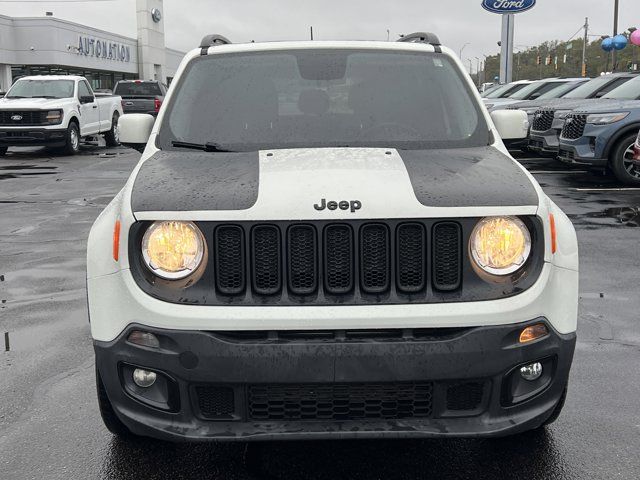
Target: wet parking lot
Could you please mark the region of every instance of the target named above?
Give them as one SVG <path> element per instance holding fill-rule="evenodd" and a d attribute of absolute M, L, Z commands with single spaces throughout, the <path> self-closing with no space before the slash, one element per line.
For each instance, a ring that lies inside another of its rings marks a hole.
<path fill-rule="evenodd" d="M 60 478 L 171 479 L 299 479 L 524 478 L 528 479 L 639 478 L 640 467 L 640 266 L 640 189 L 628 188 L 607 177 L 521 153 L 516 155 L 576 225 L 581 253 L 581 278 L 578 340 L 565 409 L 559 420 L 545 432 L 497 440 L 418 440 L 287 442 L 216 444 L 171 444 L 149 440 L 126 443 L 114 439 L 101 424 L 95 397 L 93 355 L 86 310 L 85 273 L 86 239 L 92 222 L 122 186 L 140 155 L 132 150 L 85 146 L 78 157 L 66 157 L 35 149 L 12 150 L 0 163 L 0 479 Z"/>

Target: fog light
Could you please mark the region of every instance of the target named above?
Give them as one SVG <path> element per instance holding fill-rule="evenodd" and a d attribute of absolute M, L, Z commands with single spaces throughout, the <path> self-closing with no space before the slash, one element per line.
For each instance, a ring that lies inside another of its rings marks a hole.
<path fill-rule="evenodd" d="M 138 345 L 150 347 L 155 348 L 159 348 L 159 341 L 157 337 L 153 334 L 148 332 L 139 331 L 135 330 L 130 333 L 127 339 L 128 342 Z"/>
<path fill-rule="evenodd" d="M 528 381 L 534 381 L 538 379 L 542 374 L 543 368 L 541 362 L 535 362 L 530 364 L 522 366 L 520 369 L 520 374 L 522 378 Z"/>
<path fill-rule="evenodd" d="M 136 368 L 133 373 L 133 379 L 136 385 L 142 388 L 147 388 L 151 386 L 155 383 L 157 376 L 155 372 L 145 370 Z"/>

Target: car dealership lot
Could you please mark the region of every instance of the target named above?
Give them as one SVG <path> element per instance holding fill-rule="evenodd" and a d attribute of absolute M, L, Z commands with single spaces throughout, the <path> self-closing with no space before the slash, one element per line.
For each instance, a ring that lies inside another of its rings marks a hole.
<path fill-rule="evenodd" d="M 66 157 L 35 149 L 12 151 L 0 161 L 0 410 L 0 470 L 3 478 L 425 478 L 632 478 L 637 475 L 640 440 L 640 388 L 636 366 L 640 363 L 640 326 L 637 321 L 640 302 L 638 292 L 640 189 L 627 188 L 606 177 L 567 167 L 554 160 L 517 155 L 557 204 L 570 216 L 577 229 L 581 252 L 580 310 L 578 340 L 566 406 L 559 420 L 544 434 L 532 434 L 501 440 L 289 442 L 274 443 L 177 445 L 148 440 L 128 444 L 112 439 L 100 421 L 95 398 L 93 356 L 87 319 L 84 270 L 87 235 L 92 222 L 125 181 L 140 155 L 132 150 L 85 146 L 78 157 Z"/>

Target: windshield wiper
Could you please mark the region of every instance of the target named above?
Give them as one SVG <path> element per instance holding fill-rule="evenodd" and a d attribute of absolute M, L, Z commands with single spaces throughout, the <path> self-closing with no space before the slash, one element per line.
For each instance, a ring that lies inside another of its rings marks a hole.
<path fill-rule="evenodd" d="M 179 141 L 172 141 L 172 146 L 175 147 L 194 149 L 201 150 L 207 152 L 235 152 L 234 150 L 223 148 L 220 144 L 212 142 L 207 142 L 203 144 Z"/>
<path fill-rule="evenodd" d="M 19 99 L 30 98 L 30 97 L 14 95 L 10 95 L 12 96 L 6 96 L 3 98 L 14 99 Z"/>

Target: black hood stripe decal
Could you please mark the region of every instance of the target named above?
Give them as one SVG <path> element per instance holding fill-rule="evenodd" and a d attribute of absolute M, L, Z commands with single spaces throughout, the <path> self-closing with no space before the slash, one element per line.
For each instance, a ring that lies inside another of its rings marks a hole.
<path fill-rule="evenodd" d="M 423 205 L 431 207 L 521 206 L 537 206 L 539 202 L 537 192 L 529 178 L 512 159 L 493 147 L 442 150 L 398 150 L 406 168 L 416 197 Z"/>
<path fill-rule="evenodd" d="M 210 153 L 175 151 L 165 151 L 156 153 L 143 164 L 136 177 L 132 191 L 131 203 L 133 212 L 152 211 L 237 210 L 250 209 L 257 201 L 259 184 L 259 152 L 219 153 Z"/>

